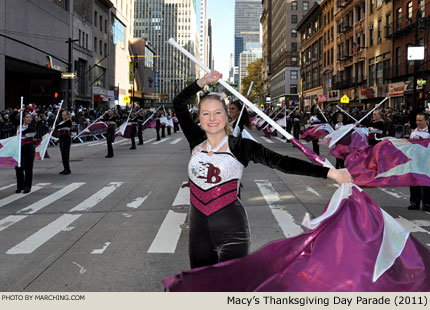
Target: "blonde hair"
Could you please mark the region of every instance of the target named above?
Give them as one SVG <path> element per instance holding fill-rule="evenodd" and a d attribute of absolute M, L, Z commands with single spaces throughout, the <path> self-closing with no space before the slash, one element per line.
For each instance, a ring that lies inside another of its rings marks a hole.
<path fill-rule="evenodd" d="M 203 102 L 210 99 L 214 100 L 219 101 L 222 105 L 226 114 L 227 119 L 226 123 L 225 128 L 224 128 L 227 135 L 231 135 L 233 133 L 232 132 L 228 119 L 228 110 L 224 100 L 221 96 L 221 94 L 210 93 L 210 94 L 203 97 L 200 101 L 198 105 L 198 108 L 196 122 L 198 123 L 201 110 L 201 106 Z"/>

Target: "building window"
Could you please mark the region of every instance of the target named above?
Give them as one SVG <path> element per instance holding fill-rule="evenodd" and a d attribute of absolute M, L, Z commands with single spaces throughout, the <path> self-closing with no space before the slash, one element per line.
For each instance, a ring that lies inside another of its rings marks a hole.
<path fill-rule="evenodd" d="M 291 36 L 293 37 L 297 37 L 297 31 L 294 29 L 292 29 L 291 32 Z"/>
<path fill-rule="evenodd" d="M 298 78 L 298 72 L 297 70 L 294 70 L 290 71 L 290 79 L 293 80 L 297 80 Z"/>
<path fill-rule="evenodd" d="M 292 24 L 297 24 L 297 15 L 291 15 Z"/>
<path fill-rule="evenodd" d="M 97 44 L 98 42 L 97 37 L 94 37 L 94 47 L 93 45 L 94 52 L 97 52 Z"/>
<path fill-rule="evenodd" d="M 400 75 L 401 61 L 401 49 L 402 48 L 398 47 L 396 49 L 396 75 Z"/>
<path fill-rule="evenodd" d="M 104 53 L 106 57 L 107 55 L 107 45 L 108 44 L 104 43 Z"/>
<path fill-rule="evenodd" d="M 411 1 L 407 3 L 407 13 L 406 17 L 408 20 L 412 20 L 412 1 Z"/>
<path fill-rule="evenodd" d="M 402 8 L 398 8 L 396 12 L 396 25 L 397 30 L 401 28 L 402 16 Z"/>
<path fill-rule="evenodd" d="M 378 20 L 378 30 L 377 28 L 378 34 L 377 32 L 378 39 L 378 43 L 381 43 L 382 39 L 382 20 Z"/>
<path fill-rule="evenodd" d="M 291 10 L 296 11 L 298 7 L 297 1 L 292 1 L 291 6 Z"/>
<path fill-rule="evenodd" d="M 107 35 L 107 19 L 105 19 L 104 23 L 105 21 L 105 32 Z"/>
<path fill-rule="evenodd" d="M 293 52 L 297 52 L 297 43 L 296 42 L 292 42 L 291 45 L 291 51 Z"/>
<path fill-rule="evenodd" d="M 119 44 L 120 47 L 124 49 L 125 47 L 125 26 L 115 17 L 113 17 L 113 24 L 112 28 L 113 40 L 114 45 Z"/>
<path fill-rule="evenodd" d="M 291 65 L 293 66 L 297 66 L 297 57 L 291 57 Z"/>
<path fill-rule="evenodd" d="M 368 27 L 372 27 L 370 28 L 369 29 L 369 46 L 373 46 L 374 33 L 373 28 L 373 24 L 372 24 Z"/>
<path fill-rule="evenodd" d="M 388 59 L 383 62 L 383 71 L 384 79 L 384 83 L 388 83 L 389 82 L 391 77 L 390 76 L 391 71 L 390 68 L 390 60 Z"/>
<path fill-rule="evenodd" d="M 369 85 L 370 87 L 374 85 L 375 79 L 375 65 L 370 65 L 369 68 Z"/>
<path fill-rule="evenodd" d="M 81 33 L 82 33 L 80 29 L 79 31 L 79 44 L 81 47 Z M 84 41 L 84 40 L 83 39 L 83 41 Z M 82 43 L 82 45 L 83 45 L 83 44 Z"/>
<path fill-rule="evenodd" d="M 96 10 L 94 13 L 94 26 L 97 27 L 97 21 L 98 15 Z"/>
<path fill-rule="evenodd" d="M 100 31 L 103 31 L 102 26 L 103 28 L 103 18 L 100 14 L 100 21 L 99 25 L 100 27 Z"/>
<path fill-rule="evenodd" d="M 308 1 L 304 1 L 303 4 L 303 10 L 305 11 L 309 10 L 309 2 Z"/>
<path fill-rule="evenodd" d="M 378 85 L 382 85 L 383 83 L 383 62 L 380 62 L 376 64 L 376 84 Z"/>
<path fill-rule="evenodd" d="M 291 84 L 290 87 L 290 94 L 296 94 L 298 93 L 298 89 L 297 84 Z"/>
<path fill-rule="evenodd" d="M 103 45 L 102 40 L 100 40 L 99 42 L 99 46 L 100 50 L 99 48 L 100 55 L 102 55 L 103 48 L 102 47 L 102 43 Z"/>
<path fill-rule="evenodd" d="M 369 0 L 370 4 L 369 2 L 370 10 L 370 12 L 373 13 L 374 12 L 374 8 L 375 2 L 374 1 L 376 0 Z"/>
<path fill-rule="evenodd" d="M 88 49 L 88 34 L 84 35 L 86 36 L 85 48 Z"/>

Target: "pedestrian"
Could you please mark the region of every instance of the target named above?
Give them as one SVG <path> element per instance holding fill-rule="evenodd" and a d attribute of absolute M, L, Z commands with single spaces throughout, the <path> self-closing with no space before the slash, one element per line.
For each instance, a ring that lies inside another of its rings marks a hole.
<path fill-rule="evenodd" d="M 71 173 L 69 161 L 71 144 L 71 136 L 70 134 L 72 126 L 72 122 L 70 118 L 70 115 L 68 111 L 62 111 L 62 120 L 56 127 L 58 131 L 59 143 L 63 167 L 64 169 L 59 174 L 65 175 L 69 175 Z"/>
<path fill-rule="evenodd" d="M 230 125 L 233 130 L 237 127 L 238 125 L 241 133 L 245 127 L 249 130 L 251 130 L 251 123 L 249 115 L 247 109 L 245 108 L 239 121 L 239 118 L 242 108 L 243 105 L 240 100 L 234 100 L 229 104 L 228 109 L 228 113 L 230 117 L 231 121 L 230 120 Z"/>
<path fill-rule="evenodd" d="M 338 170 L 317 166 L 308 162 L 275 153 L 256 142 L 245 138 L 232 136 L 226 106 L 223 99 L 217 94 L 210 94 L 200 100 L 198 112 L 198 117 L 201 127 L 192 119 L 187 107 L 187 101 L 208 84 L 215 84 L 221 76 L 219 72 L 213 71 L 203 77 L 186 87 L 173 101 L 175 111 L 182 129 L 190 145 L 192 154 L 188 167 L 190 189 L 189 240 L 189 252 L 190 264 L 192 268 L 204 266 L 248 255 L 250 246 L 250 235 L 248 221 L 245 210 L 237 196 L 243 169 L 251 161 L 275 168 L 286 173 L 305 175 L 323 178 L 329 177 L 336 180 L 340 183 L 353 181 L 346 169 Z"/>
<path fill-rule="evenodd" d="M 430 187 L 426 186 L 410 186 L 410 205 L 407 210 L 419 210 L 422 201 L 422 210 L 425 211 L 430 212 Z M 428 123 L 428 115 L 424 112 L 418 112 L 416 116 L 416 123 L 417 127 L 412 132 L 409 139 L 430 139 L 430 127 Z"/>

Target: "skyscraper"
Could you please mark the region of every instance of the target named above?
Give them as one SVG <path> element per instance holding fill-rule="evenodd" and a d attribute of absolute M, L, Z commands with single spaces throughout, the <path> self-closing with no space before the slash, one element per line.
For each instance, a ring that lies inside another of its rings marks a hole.
<path fill-rule="evenodd" d="M 246 43 L 253 42 L 260 42 L 260 17 L 262 13 L 262 9 L 261 0 L 236 0 L 235 5 L 235 33 L 234 56 L 234 66 L 239 66 L 239 57 L 240 53 L 245 49 Z M 237 83 L 239 77 L 235 73 L 235 82 Z"/>
<path fill-rule="evenodd" d="M 187 82 L 196 79 L 196 66 L 185 56 L 167 43 L 169 38 L 173 38 L 193 55 L 198 55 L 198 38 L 196 14 L 196 0 L 135 0 L 135 37 L 140 38 L 147 38 L 159 56 L 156 66 L 159 78 L 158 83 L 158 92 L 162 93 L 167 95 L 166 99 L 161 100 L 161 103 L 170 103 L 175 95 L 182 89 Z"/>
<path fill-rule="evenodd" d="M 208 10 L 207 6 L 208 6 L 207 0 L 201 0 L 200 3 L 200 18 L 199 41 L 199 60 L 207 66 L 209 66 L 210 59 L 209 61 L 208 37 Z M 202 69 L 201 71 L 201 75 L 203 73 Z"/>

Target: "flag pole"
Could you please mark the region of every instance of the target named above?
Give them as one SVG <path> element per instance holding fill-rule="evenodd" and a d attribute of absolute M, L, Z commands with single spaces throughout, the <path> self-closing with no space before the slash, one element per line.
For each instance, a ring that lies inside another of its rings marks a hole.
<path fill-rule="evenodd" d="M 301 149 L 312 161 L 317 163 L 326 167 L 334 168 L 332 164 L 326 159 L 316 154 L 308 149 L 290 134 L 263 112 L 259 109 L 245 97 L 232 87 L 228 83 L 221 79 L 220 78 L 219 83 L 223 86 L 240 100 L 248 106 L 251 110 L 257 114 L 267 122 L 273 127 L 281 134 Z M 172 38 L 168 39 L 168 43 L 172 45 L 180 51 L 196 64 L 204 70 L 205 72 L 210 73 L 211 69 L 208 68 L 202 63 L 194 56 L 181 46 Z"/>
<path fill-rule="evenodd" d="M 351 115 L 347 112 L 337 105 L 336 106 L 336 107 L 352 119 L 356 122 L 357 122 L 357 119 L 356 119 Z"/>
<path fill-rule="evenodd" d="M 18 135 L 19 135 L 19 150 L 18 163 L 18 167 L 21 167 L 21 154 L 22 146 L 21 148 L 22 140 L 22 126 L 23 118 L 22 120 L 23 110 L 22 112 L 23 106 L 23 96 L 21 96 L 21 100 L 20 107 L 21 111 L 20 112 L 20 127 Z"/>
<path fill-rule="evenodd" d="M 287 128 L 287 118 L 298 108 L 298 104 L 285 118 L 285 128 Z"/>
<path fill-rule="evenodd" d="M 380 103 L 376 104 L 374 108 L 370 110 L 367 114 L 358 121 L 360 123 L 372 113 L 375 109 L 379 108 L 380 104 L 381 106 L 383 102 L 384 103 L 388 98 L 389 97 L 385 97 Z"/>
<path fill-rule="evenodd" d="M 146 120 L 145 121 L 142 125 L 142 127 L 151 119 L 160 108 L 160 105 L 151 116 Z"/>
<path fill-rule="evenodd" d="M 322 110 L 320 108 L 318 104 L 316 102 L 316 105 L 318 109 L 322 115 L 326 122 L 327 123 L 331 126 L 328 121 Z"/>
<path fill-rule="evenodd" d="M 286 106 L 283 107 L 283 108 L 279 110 L 273 118 L 273 119 L 277 117 L 283 110 L 286 110 Z M 270 124 L 266 124 L 266 125 L 262 130 L 266 129 L 269 125 Z"/>

